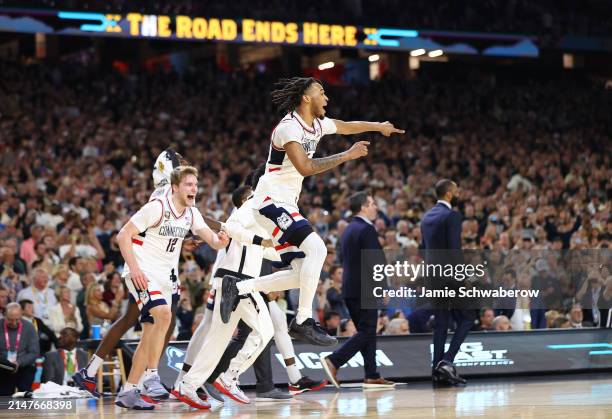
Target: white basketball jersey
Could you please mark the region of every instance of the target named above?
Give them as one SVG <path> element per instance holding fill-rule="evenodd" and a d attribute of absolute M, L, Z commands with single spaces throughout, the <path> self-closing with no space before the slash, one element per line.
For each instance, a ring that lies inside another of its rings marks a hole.
<path fill-rule="evenodd" d="M 169 189 L 164 197 L 151 200 L 138 211 L 130 220 L 137 228 L 141 234 L 132 239 L 133 249 L 139 266 L 142 271 L 156 276 L 169 277 L 171 270 L 175 268 L 175 273 L 178 273 L 178 264 L 183 240 L 190 230 L 198 231 L 205 225 L 202 215 L 197 208 L 191 207 L 185 209 L 179 215 L 172 202 Z M 126 263 L 124 270 L 125 274 L 129 273 L 129 268 Z"/>
<path fill-rule="evenodd" d="M 266 166 L 265 173 L 260 179 L 256 189 L 254 198 L 256 203 L 260 204 L 268 197 L 278 202 L 296 205 L 302 188 L 303 177 L 297 170 L 286 154 L 284 147 L 288 142 L 297 142 L 301 144 L 308 156 L 312 158 L 319 142 L 323 135 L 336 133 L 336 126 L 332 119 L 326 117 L 322 119 L 315 118 L 312 127 L 307 126 L 297 112 L 291 112 L 282 119 L 272 132 L 270 149 Z"/>

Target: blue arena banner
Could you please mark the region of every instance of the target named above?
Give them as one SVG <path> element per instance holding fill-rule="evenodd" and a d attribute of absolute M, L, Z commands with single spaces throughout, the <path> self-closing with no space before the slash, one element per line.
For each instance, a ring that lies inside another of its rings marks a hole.
<path fill-rule="evenodd" d="M 97 36 L 125 38 L 162 39 L 180 41 L 201 41 L 348 48 L 356 48 L 370 50 L 409 51 L 418 49 L 441 50 L 448 54 L 480 55 L 516 57 L 539 57 L 539 51 L 535 37 L 525 35 L 480 33 L 472 32 L 422 30 L 411 28 L 363 27 L 348 24 L 331 24 L 319 22 L 294 22 L 266 21 L 247 18 L 235 19 L 197 16 L 144 14 L 135 12 L 122 14 L 63 10 L 48 10 L 0 8 L 0 31 L 62 35 Z"/>
<path fill-rule="evenodd" d="M 462 346 L 455 360 L 460 374 L 473 377 L 497 375 L 535 374 L 584 371 L 612 371 L 612 329 L 555 329 L 555 330 L 476 333 L 471 333 Z M 399 382 L 403 381 L 429 378 L 431 371 L 431 335 L 419 334 L 404 336 L 380 336 L 377 342 L 377 362 L 381 375 Z M 330 353 L 330 349 L 309 345 L 294 341 L 297 364 L 303 374 L 315 379 L 325 378 L 318 356 Z M 188 342 L 170 342 L 160 362 L 160 374 L 167 387 L 172 385 L 181 367 Z M 339 379 L 344 382 L 358 382 L 363 380 L 363 358 L 358 354 L 337 372 Z M 288 380 L 281 355 L 273 344 L 271 348 L 274 383 L 286 384 Z M 254 372 L 250 369 L 240 377 L 243 385 L 255 385 Z M 125 345 L 129 356 L 134 352 L 137 342 L 130 342 Z"/>

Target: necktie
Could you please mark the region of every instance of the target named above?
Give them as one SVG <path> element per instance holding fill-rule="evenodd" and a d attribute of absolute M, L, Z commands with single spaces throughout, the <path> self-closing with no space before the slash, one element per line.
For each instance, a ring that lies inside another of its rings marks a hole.
<path fill-rule="evenodd" d="M 67 373 L 71 376 L 74 374 L 75 370 L 71 351 L 67 351 L 66 354 L 67 360 L 66 367 Z"/>

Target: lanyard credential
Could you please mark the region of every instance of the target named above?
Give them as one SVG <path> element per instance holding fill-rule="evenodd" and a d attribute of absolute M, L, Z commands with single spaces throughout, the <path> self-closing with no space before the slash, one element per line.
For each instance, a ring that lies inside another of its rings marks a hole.
<path fill-rule="evenodd" d="M 23 326 L 23 325 L 20 320 L 15 345 L 14 352 L 18 352 Z M 4 330 L 5 336 L 6 348 L 10 353 L 10 346 L 8 330 L 6 319 L 5 318 L 4 325 Z"/>

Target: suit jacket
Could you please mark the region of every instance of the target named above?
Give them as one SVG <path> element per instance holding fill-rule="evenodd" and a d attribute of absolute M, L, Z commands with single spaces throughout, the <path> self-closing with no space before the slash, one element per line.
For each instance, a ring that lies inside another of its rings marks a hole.
<path fill-rule="evenodd" d="M 53 351 L 46 354 L 43 367 L 43 374 L 42 381 L 43 383 L 51 381 L 62 386 L 63 383 L 65 371 L 64 359 L 60 353 L 64 349 L 58 349 L 60 350 Z M 76 367 L 81 368 L 86 367 L 88 362 L 88 354 L 83 349 L 77 348 L 76 349 L 77 366 L 75 366 L 75 371 L 77 371 Z"/>
<path fill-rule="evenodd" d="M 425 250 L 424 258 L 426 263 L 431 264 L 442 264 L 441 265 L 462 263 L 460 252 L 461 246 L 462 217 L 460 213 L 449 208 L 444 203 L 438 203 L 426 212 L 421 222 L 421 228 L 423 247 Z M 454 287 L 458 285 L 454 280 L 448 281 L 448 279 L 442 283 L 434 278 L 430 278 L 429 281 L 432 286 L 438 286 L 449 285 Z M 445 250 L 456 250 L 456 252 L 442 252 Z M 431 282 L 431 281 L 439 282 L 437 284 Z"/>
<path fill-rule="evenodd" d="M 363 284 L 369 288 L 372 277 L 372 266 L 375 264 L 386 264 L 384 253 L 378 239 L 378 235 L 373 225 L 368 223 L 360 217 L 355 216 L 345 230 L 341 239 L 341 243 L 343 267 L 343 281 L 342 294 L 345 299 L 360 299 L 362 286 L 362 255 L 361 251 L 365 249 L 379 250 L 368 256 L 368 266 L 364 266 L 365 271 L 364 278 L 368 278 L 368 284 Z"/>
<path fill-rule="evenodd" d="M 22 319 L 21 322 L 23 326 L 20 344 L 17 353 L 17 360 L 20 366 L 33 366 L 37 357 L 39 356 L 39 339 L 36 330 L 33 325 L 26 320 Z M 0 319 L 0 360 L 5 360 L 8 358 L 8 354 L 4 330 L 4 325 L 5 319 Z M 9 340 L 11 349 L 15 348 L 18 331 L 16 330 L 9 329 Z"/>

